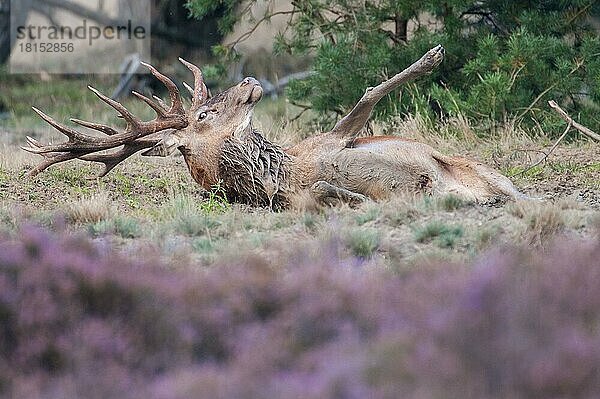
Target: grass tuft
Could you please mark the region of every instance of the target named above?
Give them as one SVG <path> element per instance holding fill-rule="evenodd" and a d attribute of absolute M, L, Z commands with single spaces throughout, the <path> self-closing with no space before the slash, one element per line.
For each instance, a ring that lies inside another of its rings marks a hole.
<path fill-rule="evenodd" d="M 367 209 L 362 213 L 357 214 L 355 218 L 355 219 L 358 225 L 361 226 L 367 223 L 375 220 L 379 217 L 380 213 L 380 207 L 376 204 L 374 205 L 369 205 Z"/>
<path fill-rule="evenodd" d="M 478 250 L 483 250 L 491 246 L 502 231 L 502 229 L 498 226 L 492 226 L 488 227 L 484 226 L 476 231 L 475 238 L 475 245 Z"/>
<path fill-rule="evenodd" d="M 315 231 L 316 227 L 319 225 L 319 221 L 317 216 L 315 214 L 311 213 L 304 213 L 301 219 L 302 223 L 307 231 L 311 232 Z"/>
<path fill-rule="evenodd" d="M 162 218 L 167 220 L 167 224 L 176 233 L 192 237 L 199 236 L 206 234 L 208 230 L 218 227 L 219 223 L 212 215 L 206 213 L 205 208 L 198 204 L 196 199 L 187 195 L 177 195 L 168 202 L 162 211 Z"/>
<path fill-rule="evenodd" d="M 96 223 L 93 223 L 88 226 L 88 230 L 89 234 L 95 237 L 113 234 L 125 238 L 132 239 L 141 237 L 142 235 L 141 227 L 139 223 L 136 219 L 128 217 L 119 216 L 109 220 L 103 220 Z"/>
<path fill-rule="evenodd" d="M 196 238 L 192 243 L 192 247 L 195 252 L 203 254 L 209 254 L 213 252 L 215 248 L 213 243 L 211 239 L 207 238 Z"/>
<path fill-rule="evenodd" d="M 466 205 L 466 202 L 462 199 L 454 195 L 450 194 L 443 197 L 438 200 L 439 207 L 444 210 L 450 212 L 461 208 Z"/>
<path fill-rule="evenodd" d="M 365 228 L 361 229 L 351 230 L 346 239 L 346 243 L 353 255 L 359 258 L 366 259 L 372 257 L 374 253 L 380 246 L 380 234 L 378 230 L 371 228 Z"/>
<path fill-rule="evenodd" d="M 123 238 L 137 238 L 142 235 L 141 230 L 140 224 L 136 219 L 128 217 L 117 217 L 113 219 L 114 227 L 114 232 Z"/>
<path fill-rule="evenodd" d="M 212 187 L 208 195 L 207 200 L 201 203 L 200 208 L 203 212 L 208 213 L 222 213 L 230 209 L 231 207 L 226 197 L 226 194 L 223 188 L 221 187 L 221 183 L 218 183 Z"/>
<path fill-rule="evenodd" d="M 434 240 L 441 248 L 453 248 L 456 244 L 457 240 L 464 235 L 464 230 L 462 226 L 451 226 L 438 221 L 434 222 L 431 222 L 415 231 L 415 240 L 420 243 L 426 243 Z"/>
<path fill-rule="evenodd" d="M 96 223 L 110 218 L 114 212 L 114 207 L 112 202 L 109 197 L 108 193 L 99 193 L 72 203 L 68 205 L 65 210 L 65 215 L 68 221 L 72 223 L 81 224 Z"/>
<path fill-rule="evenodd" d="M 525 236 L 530 245 L 544 245 L 552 237 L 564 230 L 565 226 L 565 212 L 561 207 L 554 204 L 546 203 L 535 201 L 524 201 L 516 203 L 509 207 L 509 212 L 515 216 L 525 221 Z"/>

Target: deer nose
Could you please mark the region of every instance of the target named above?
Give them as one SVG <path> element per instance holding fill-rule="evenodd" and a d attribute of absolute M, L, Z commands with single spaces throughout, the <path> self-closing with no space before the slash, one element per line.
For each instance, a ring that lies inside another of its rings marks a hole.
<path fill-rule="evenodd" d="M 259 81 L 256 79 L 252 77 L 246 77 L 245 80 L 244 78 L 240 84 L 242 87 L 247 85 L 251 84 L 255 86 L 260 85 Z"/>

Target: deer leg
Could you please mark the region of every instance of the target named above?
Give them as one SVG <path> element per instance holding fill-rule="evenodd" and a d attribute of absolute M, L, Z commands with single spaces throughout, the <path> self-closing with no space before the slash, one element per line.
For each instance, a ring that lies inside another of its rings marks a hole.
<path fill-rule="evenodd" d="M 311 193 L 317 202 L 331 206 L 335 206 L 341 203 L 346 203 L 352 206 L 356 206 L 368 200 L 366 196 L 333 185 L 324 181 L 317 181 L 311 188 Z"/>
<path fill-rule="evenodd" d="M 409 82 L 423 75 L 431 73 L 433 69 L 441 63 L 444 57 L 444 49 L 440 44 L 429 51 L 420 59 L 407 68 L 390 79 L 374 87 L 367 88 L 365 93 L 352 110 L 352 111 L 337 123 L 331 132 L 344 138 L 353 139 L 362 131 L 370 117 L 374 106 L 385 96 L 402 84 Z"/>

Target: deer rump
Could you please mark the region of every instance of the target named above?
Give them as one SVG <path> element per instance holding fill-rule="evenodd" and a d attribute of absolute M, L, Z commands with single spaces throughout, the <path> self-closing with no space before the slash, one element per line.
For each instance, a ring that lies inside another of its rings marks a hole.
<path fill-rule="evenodd" d="M 408 68 L 374 88 L 368 88 L 351 112 L 339 121 L 330 132 L 310 137 L 286 150 L 267 139 L 252 126 L 254 105 L 262 98 L 263 90 L 257 79 L 249 78 L 213 97 L 209 96 L 200 68 L 180 59 L 194 74 L 194 88 L 184 84 L 191 94 L 191 104 L 186 110 L 177 85 L 148 64 L 149 71 L 165 85 L 169 92 L 170 106 L 157 97 L 151 99 L 138 93 L 132 93 L 152 108 L 158 114 L 154 120 L 146 122 L 136 117 L 121 104 L 90 88 L 100 99 L 116 110 L 128 126 L 120 132 L 106 125 L 72 119 L 75 124 L 103 133 L 103 137 L 83 133 L 59 123 L 39 110 L 34 109 L 44 120 L 68 137 L 68 141 L 58 144 L 43 145 L 33 138 L 28 138 L 28 146 L 24 150 L 43 156 L 44 160 L 29 173 L 34 176 L 54 164 L 76 159 L 101 163 L 105 166 L 102 176 L 133 154 L 146 149 L 143 155 L 166 156 L 177 150 L 181 152 L 194 180 L 208 190 L 220 182 L 230 201 L 268 207 L 277 210 L 289 207 L 308 190 L 318 202 L 334 205 L 340 202 L 355 204 L 369 199 L 380 200 L 401 192 L 415 192 L 433 195 L 454 194 L 464 199 L 481 203 L 503 199 L 514 199 L 523 197 L 508 179 L 493 169 L 473 160 L 442 155 L 427 144 L 392 136 L 360 137 L 376 103 L 400 85 L 430 72 L 444 59 L 443 46 L 436 46 Z"/>

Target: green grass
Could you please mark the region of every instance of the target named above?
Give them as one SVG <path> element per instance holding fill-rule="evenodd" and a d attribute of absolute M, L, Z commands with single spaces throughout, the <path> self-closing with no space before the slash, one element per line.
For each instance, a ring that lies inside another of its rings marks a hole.
<path fill-rule="evenodd" d="M 352 230 L 348 234 L 346 240 L 346 245 L 354 256 L 365 259 L 372 257 L 375 252 L 380 246 L 380 231 L 373 228 L 361 228 Z"/>
<path fill-rule="evenodd" d="M 363 225 L 369 222 L 376 220 L 380 214 L 380 209 L 378 206 L 374 205 L 369 205 L 365 211 L 356 215 L 355 219 L 358 225 L 362 226 Z"/>
<path fill-rule="evenodd" d="M 417 229 L 414 234 L 415 240 L 420 243 L 426 243 L 431 241 L 435 241 L 437 245 L 443 248 L 453 248 L 457 242 L 464 234 L 464 230 L 462 226 L 452 226 L 439 221 L 435 221 L 427 224 L 423 227 Z"/>
<path fill-rule="evenodd" d="M 544 165 L 538 165 L 530 169 L 526 166 L 512 166 L 508 168 L 503 169 L 502 172 L 505 176 L 512 177 L 524 178 L 531 179 L 541 178 L 544 174 Z"/>
<path fill-rule="evenodd" d="M 208 198 L 200 204 L 200 209 L 207 214 L 212 213 L 221 213 L 228 210 L 231 207 L 226 197 L 226 194 L 224 190 L 221 186 L 221 183 L 219 182 L 211 188 L 208 194 Z"/>
<path fill-rule="evenodd" d="M 114 218 L 93 223 L 88 226 L 88 233 L 95 237 L 109 235 L 113 234 L 126 239 L 133 239 L 142 237 L 143 233 L 142 228 L 138 220 L 131 217 L 123 216 L 119 216 Z"/>

